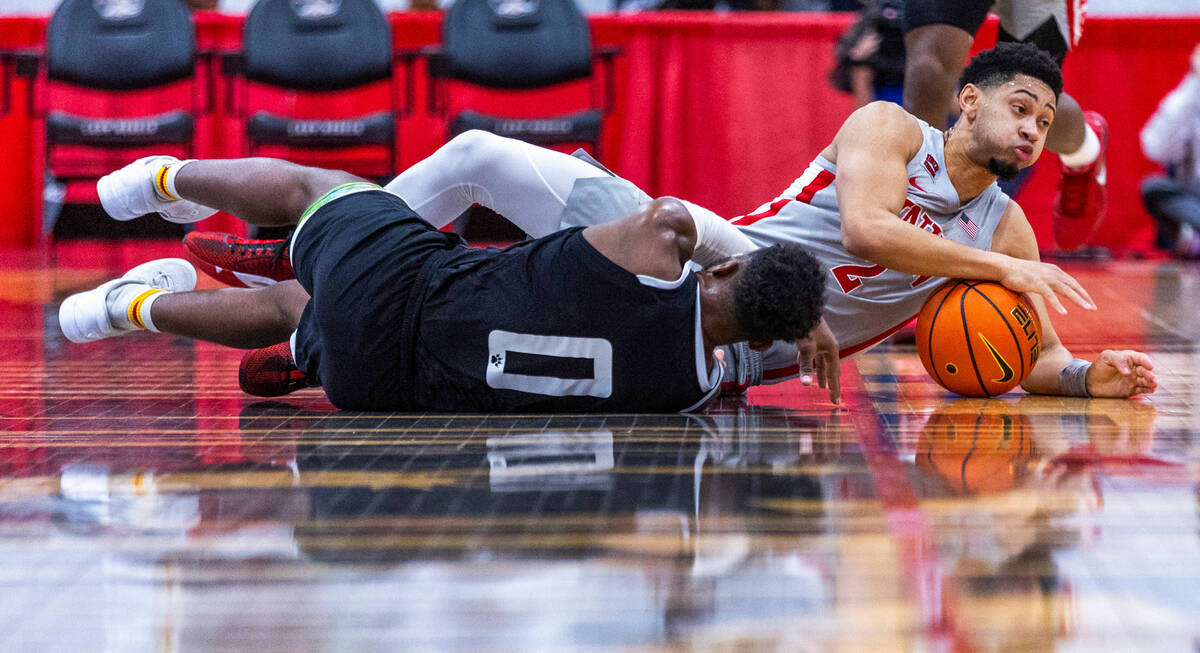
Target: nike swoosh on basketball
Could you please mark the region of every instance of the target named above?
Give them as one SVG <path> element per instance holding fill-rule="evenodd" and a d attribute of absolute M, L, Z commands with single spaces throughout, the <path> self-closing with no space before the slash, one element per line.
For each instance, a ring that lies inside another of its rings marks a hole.
<path fill-rule="evenodd" d="M 998 379 L 992 379 L 996 383 L 1006 383 L 1010 381 L 1014 378 L 1014 370 L 1004 359 L 981 332 L 978 335 L 985 345 L 1001 369 L 1002 377 Z"/>

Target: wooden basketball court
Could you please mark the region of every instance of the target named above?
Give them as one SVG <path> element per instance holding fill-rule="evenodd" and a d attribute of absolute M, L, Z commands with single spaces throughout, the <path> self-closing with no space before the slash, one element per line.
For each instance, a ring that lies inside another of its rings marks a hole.
<path fill-rule="evenodd" d="M 1009 395 L 991 400 L 958 399 L 931 383 L 911 346 L 886 344 L 843 365 L 845 402 L 835 409 L 824 394 L 793 382 L 754 389 L 746 399 L 725 399 L 698 415 L 509 415 L 362 414 L 335 412 L 317 389 L 266 402 L 240 393 L 235 375 L 240 352 L 150 333 L 74 346 L 57 329 L 57 302 L 152 258 L 178 254 L 178 245 L 123 242 L 107 246 L 63 243 L 48 251 L 7 251 L 0 267 L 0 651 L 350 651 L 447 650 L 809 651 L 976 650 L 1187 651 L 1200 649 L 1200 330 L 1200 271 L 1174 263 L 1065 264 L 1100 304 L 1095 314 L 1076 309 L 1055 325 L 1074 353 L 1090 358 L 1103 348 L 1140 348 L 1154 357 L 1160 390 L 1135 401 Z"/>

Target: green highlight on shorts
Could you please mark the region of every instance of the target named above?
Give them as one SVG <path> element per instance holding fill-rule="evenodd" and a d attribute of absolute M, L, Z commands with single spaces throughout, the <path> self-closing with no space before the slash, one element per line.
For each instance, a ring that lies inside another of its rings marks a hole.
<path fill-rule="evenodd" d="M 367 182 L 349 182 L 332 188 L 311 204 L 302 214 L 298 221 L 297 226 L 302 223 L 314 213 L 325 205 L 334 200 L 354 193 L 373 190 L 383 190 L 379 185 Z"/>

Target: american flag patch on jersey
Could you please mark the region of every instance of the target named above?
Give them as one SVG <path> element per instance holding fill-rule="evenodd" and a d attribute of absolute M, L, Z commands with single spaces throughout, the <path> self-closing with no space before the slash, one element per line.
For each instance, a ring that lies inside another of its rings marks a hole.
<path fill-rule="evenodd" d="M 960 213 L 958 219 L 962 229 L 972 240 L 975 239 L 978 233 L 978 225 L 971 220 L 965 213 Z"/>

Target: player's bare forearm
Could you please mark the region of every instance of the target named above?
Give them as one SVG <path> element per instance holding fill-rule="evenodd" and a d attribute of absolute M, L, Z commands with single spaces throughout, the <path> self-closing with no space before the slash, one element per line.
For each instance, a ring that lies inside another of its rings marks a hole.
<path fill-rule="evenodd" d="M 1031 372 L 1020 385 L 1029 393 L 1055 395 L 1061 394 L 1059 379 L 1059 374 L 1066 365 L 1072 361 L 1074 357 L 1060 342 L 1043 348 L 1041 353 Z"/>
<path fill-rule="evenodd" d="M 1157 384 L 1153 363 L 1145 353 L 1129 350 L 1104 350 L 1092 361 L 1085 374 L 1085 386 L 1089 397 L 1125 398 L 1156 392 Z M 1059 344 L 1045 350 L 1029 376 L 1021 385 L 1030 393 L 1043 394 L 1063 394 L 1059 373 L 1075 358 L 1063 345 Z"/>
<path fill-rule="evenodd" d="M 324 193 L 339 184 L 364 180 L 345 172 L 302 166 L 278 159 L 262 158 L 246 158 L 223 160 L 204 160 L 191 163 L 181 169 L 175 181 L 176 187 L 183 198 L 213 208 L 228 212 L 256 225 L 287 225 L 296 223 L 304 210 Z"/>
<path fill-rule="evenodd" d="M 993 252 L 970 247 L 942 238 L 901 220 L 886 211 L 881 211 L 873 215 L 850 217 L 851 221 L 857 220 L 861 223 L 855 235 L 844 234 L 844 242 L 851 254 L 890 269 L 914 275 L 951 278 L 963 278 L 999 281 L 1004 275 L 1010 257 Z"/>

